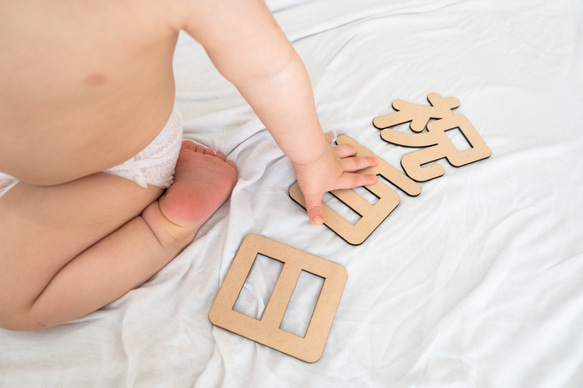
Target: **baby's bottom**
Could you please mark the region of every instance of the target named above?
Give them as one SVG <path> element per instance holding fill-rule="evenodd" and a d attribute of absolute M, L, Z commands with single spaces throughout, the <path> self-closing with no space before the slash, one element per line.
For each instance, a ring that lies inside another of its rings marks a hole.
<path fill-rule="evenodd" d="M 191 241 L 199 228 L 229 196 L 237 178 L 234 162 L 226 162 L 223 155 L 185 141 L 182 146 L 173 183 L 161 198 L 162 189 L 154 186 L 143 188 L 131 181 L 111 174 L 99 173 L 62 185 L 47 187 L 38 187 L 19 183 L 0 198 L 0 244 L 2 251 L 0 258 L 0 327 L 13 330 L 29 330 L 52 326 L 72 320 L 92 312 L 113 301 L 144 282 L 168 263 Z"/>

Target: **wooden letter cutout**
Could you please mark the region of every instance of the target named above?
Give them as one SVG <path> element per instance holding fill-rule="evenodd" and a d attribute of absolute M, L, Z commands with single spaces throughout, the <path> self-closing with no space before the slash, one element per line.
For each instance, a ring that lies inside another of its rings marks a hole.
<path fill-rule="evenodd" d="M 362 217 L 354 226 L 335 211 L 323 203 L 324 224 L 350 244 L 355 245 L 362 244 L 370 235 L 388 216 L 396 207 L 400 201 L 398 194 L 389 187 L 381 182 L 364 187 L 377 197 L 378 201 L 373 205 L 352 190 L 337 190 L 329 192 Z M 420 185 L 382 159 L 377 157 L 379 162 L 377 166 L 368 168 L 360 171 L 362 173 L 380 175 L 398 187 L 410 196 L 417 196 L 421 191 Z M 351 144 L 357 149 L 357 156 L 377 156 L 348 136 L 342 135 L 337 138 L 337 144 Z M 305 200 L 297 182 L 289 190 L 289 194 L 292 199 L 305 208 Z"/>
<path fill-rule="evenodd" d="M 403 156 L 400 163 L 408 176 L 417 181 L 422 182 L 442 176 L 446 170 L 439 164 L 423 167 L 423 165 L 444 158 L 453 166 L 458 167 L 487 158 L 491 155 L 491 151 L 467 118 L 463 115 L 454 115 L 451 109 L 457 108 L 460 104 L 458 99 L 454 97 L 442 98 L 438 93 L 431 93 L 428 97 L 431 106 L 426 106 L 395 100 L 393 104 L 396 112 L 375 118 L 373 122 L 374 126 L 382 130 L 381 136 L 386 142 L 407 147 L 428 147 Z M 460 152 L 455 148 L 445 132 L 455 128 L 459 129 L 472 148 Z M 390 127 L 411 121 L 410 129 L 418 134 L 405 133 L 390 129 Z M 434 121 L 428 121 L 432 118 L 438 119 Z M 426 128 L 426 132 L 420 133 Z"/>
<path fill-rule="evenodd" d="M 420 105 L 401 100 L 394 100 L 392 106 L 396 112 L 394 112 L 378 117 L 373 120 L 373 125 L 380 129 L 389 128 L 402 123 L 410 122 L 410 129 L 418 133 L 423 131 L 431 118 L 440 119 L 452 116 L 453 114 L 452 110 L 460 106 L 460 101 L 455 97 L 442 98 L 438 93 L 431 93 L 427 96 L 431 106 Z"/>
<path fill-rule="evenodd" d="M 237 253 L 209 312 L 209 320 L 217 326 L 309 363 L 316 362 L 321 358 L 340 300 L 347 278 L 347 273 L 344 267 L 253 233 L 246 237 Z M 238 312 L 233 309 L 258 253 L 283 263 L 283 267 L 268 303 L 260 320 Z M 320 295 L 304 337 L 298 336 L 280 328 L 284 315 L 302 270 L 325 279 Z"/>

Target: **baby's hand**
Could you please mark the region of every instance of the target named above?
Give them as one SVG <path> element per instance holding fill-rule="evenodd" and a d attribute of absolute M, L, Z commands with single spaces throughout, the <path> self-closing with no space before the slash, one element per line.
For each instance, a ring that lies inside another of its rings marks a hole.
<path fill-rule="evenodd" d="M 305 199 L 307 212 L 312 224 L 321 225 L 324 221 L 322 205 L 322 198 L 325 192 L 340 189 L 347 189 L 374 184 L 377 180 L 377 176 L 373 174 L 359 174 L 354 172 L 370 167 L 376 166 L 378 162 L 377 157 L 357 157 L 355 148 L 348 144 L 342 144 L 334 147 L 330 144 L 326 151 L 320 158 L 313 162 L 304 164 L 293 163 L 297 180 Z M 329 144 L 332 139 L 326 134 Z"/>

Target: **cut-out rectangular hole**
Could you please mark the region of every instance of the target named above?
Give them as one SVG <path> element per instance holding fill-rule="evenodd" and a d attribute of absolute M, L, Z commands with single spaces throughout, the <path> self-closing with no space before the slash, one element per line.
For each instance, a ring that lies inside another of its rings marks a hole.
<path fill-rule="evenodd" d="M 328 192 L 323 195 L 323 202 L 345 219 L 351 224 L 354 225 L 363 217 L 359 214 L 340 200 L 330 193 Z"/>
<path fill-rule="evenodd" d="M 324 284 L 325 279 L 321 277 L 305 271 L 301 271 L 299 278 L 279 329 L 285 330 L 301 337 L 305 337 L 306 332 L 313 314 L 317 302 Z"/>
<path fill-rule="evenodd" d="M 261 320 L 266 307 L 272 294 L 284 264 L 279 261 L 263 255 L 258 254 L 255 260 L 234 306 L 233 310 L 259 320 Z"/>
<path fill-rule="evenodd" d="M 379 198 L 374 194 L 363 186 L 362 186 L 351 189 L 356 193 L 356 194 L 360 196 L 372 205 L 374 205 L 378 202 Z"/>
<path fill-rule="evenodd" d="M 444 131 L 458 152 L 464 151 L 473 148 L 461 131 L 458 127 Z"/>

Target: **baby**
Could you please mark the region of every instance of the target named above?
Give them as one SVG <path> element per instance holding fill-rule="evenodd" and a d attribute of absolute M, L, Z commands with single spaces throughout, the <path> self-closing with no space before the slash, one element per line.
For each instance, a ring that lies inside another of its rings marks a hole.
<path fill-rule="evenodd" d="M 0 197 L 0 327 L 13 330 L 31 330 L 58 325 L 97 310 L 149 279 L 191 242 L 200 227 L 229 196 L 238 178 L 234 161 L 227 161 L 224 155 L 182 139 L 181 114 L 176 110 L 172 59 L 179 32 L 184 30 L 202 45 L 221 74 L 238 88 L 291 162 L 304 195 L 312 224 L 323 223 L 322 196 L 327 191 L 375 183 L 377 177 L 354 172 L 377 164 L 376 158 L 355 157 L 355 149 L 347 145 L 333 147 L 319 125 L 309 80 L 303 64 L 262 0 L 104 0 L 100 1 L 0 0 L 0 171 L 16 178 L 19 182 Z"/>

